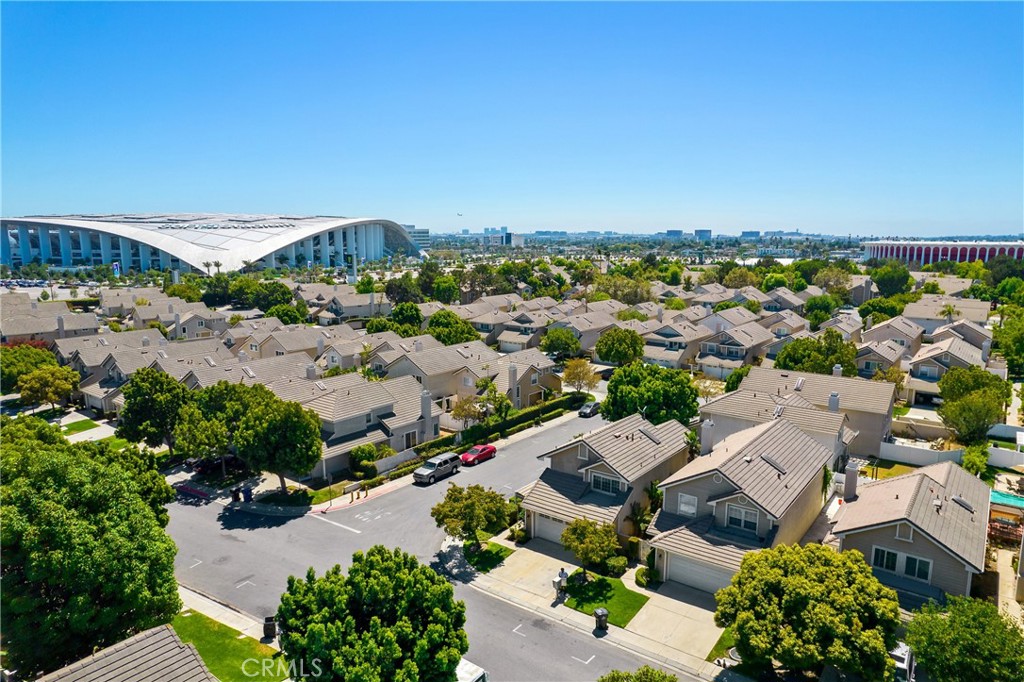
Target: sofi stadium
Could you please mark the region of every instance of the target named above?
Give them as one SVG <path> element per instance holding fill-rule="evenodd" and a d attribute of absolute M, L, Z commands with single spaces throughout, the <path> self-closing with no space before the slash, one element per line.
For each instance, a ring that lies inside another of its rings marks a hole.
<path fill-rule="evenodd" d="M 123 272 L 173 269 L 206 273 L 219 262 L 219 271 L 239 270 L 248 265 L 262 267 L 322 265 L 331 268 L 344 268 L 354 274 L 358 264 L 396 255 L 419 256 L 420 251 L 400 224 L 382 219 L 360 219 L 324 216 L 309 217 L 252 215 L 163 214 L 28 216 L 0 220 L 0 262 L 13 268 L 35 261 L 58 267 L 117 265 Z"/>

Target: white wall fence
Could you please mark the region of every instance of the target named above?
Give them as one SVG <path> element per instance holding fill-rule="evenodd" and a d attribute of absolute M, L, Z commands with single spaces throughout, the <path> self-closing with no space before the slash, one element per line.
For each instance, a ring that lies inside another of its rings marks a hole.
<path fill-rule="evenodd" d="M 440 428 L 447 431 L 456 432 L 462 431 L 466 426 L 462 420 L 452 417 L 450 413 L 445 412 L 440 415 L 439 420 L 439 424 Z"/>
<path fill-rule="evenodd" d="M 374 462 L 377 469 L 378 475 L 383 475 L 418 457 L 418 456 L 412 448 L 409 448 L 393 455 L 380 459 Z"/>
<path fill-rule="evenodd" d="M 880 455 L 882 459 L 918 466 L 925 466 L 945 461 L 960 462 L 963 455 L 963 449 L 949 450 L 936 450 L 897 443 L 881 442 L 880 447 Z"/>
<path fill-rule="evenodd" d="M 1009 449 L 998 447 L 988 447 L 989 456 L 988 463 L 994 466 L 1006 468 L 1011 468 L 1017 466 L 1024 466 L 1024 452 L 1018 452 Z"/>

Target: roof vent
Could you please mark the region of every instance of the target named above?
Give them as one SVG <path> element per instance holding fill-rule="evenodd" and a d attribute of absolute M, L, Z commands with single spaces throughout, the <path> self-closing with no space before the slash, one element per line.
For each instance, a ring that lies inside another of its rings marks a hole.
<path fill-rule="evenodd" d="M 804 384 L 805 378 L 803 377 L 799 377 L 796 382 L 794 388 L 795 391 L 801 391 Z"/>
<path fill-rule="evenodd" d="M 315 381 L 315 386 L 322 391 L 326 391 L 327 389 L 326 385 L 321 381 Z"/>
<path fill-rule="evenodd" d="M 255 378 L 256 376 L 254 372 L 250 367 L 247 366 L 242 368 L 242 370 L 247 376 L 251 378 Z"/>
<path fill-rule="evenodd" d="M 774 410 L 773 419 L 777 419 L 782 416 L 784 409 L 784 405 L 777 405 Z"/>
<path fill-rule="evenodd" d="M 785 372 L 781 373 L 780 376 L 784 378 L 788 378 L 789 374 Z"/>
<path fill-rule="evenodd" d="M 973 506 L 963 498 L 959 495 L 955 495 L 951 498 L 954 502 L 962 507 L 972 514 L 974 514 L 975 510 Z"/>
<path fill-rule="evenodd" d="M 747 463 L 751 463 L 752 461 L 752 457 L 748 455 L 743 457 L 743 461 Z"/>
<path fill-rule="evenodd" d="M 204 356 L 204 360 L 208 366 L 212 367 L 216 367 L 217 365 L 218 364 L 214 361 L 212 357 L 208 356 Z"/>
<path fill-rule="evenodd" d="M 942 506 L 942 502 L 941 498 L 936 497 L 932 502 L 932 504 L 935 508 L 937 513 L 941 512 L 940 511 Z"/>
<path fill-rule="evenodd" d="M 621 436 L 621 432 L 615 432 L 613 435 L 614 438 L 620 438 Z"/>
<path fill-rule="evenodd" d="M 158 350 L 157 352 L 158 356 L 164 359 L 168 357 L 165 351 L 163 350 Z"/>
<path fill-rule="evenodd" d="M 762 455 L 762 459 L 781 474 L 786 474 L 787 470 L 779 463 L 770 456 L 768 455 Z"/>
<path fill-rule="evenodd" d="M 661 440 L 654 434 L 646 428 L 641 427 L 637 430 L 642 434 L 656 444 L 661 444 Z"/>
<path fill-rule="evenodd" d="M 99 344 L 103 346 L 109 346 L 109 342 L 106 338 L 100 337 L 98 340 Z"/>

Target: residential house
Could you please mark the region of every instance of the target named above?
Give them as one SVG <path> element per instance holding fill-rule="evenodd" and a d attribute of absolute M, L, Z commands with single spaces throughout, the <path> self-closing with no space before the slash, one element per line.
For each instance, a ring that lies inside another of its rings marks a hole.
<path fill-rule="evenodd" d="M 809 329 L 809 322 L 791 309 L 784 309 L 766 314 L 757 321 L 759 325 L 771 332 L 776 339 L 791 335 L 797 332 Z"/>
<path fill-rule="evenodd" d="M 838 332 L 842 337 L 844 341 L 858 343 L 861 339 L 862 320 L 856 312 L 840 312 L 840 313 L 821 323 L 817 335 L 823 334 L 825 329 L 832 329 Z"/>
<path fill-rule="evenodd" d="M 809 298 L 820 296 L 826 294 L 825 290 L 815 285 L 808 285 L 807 287 L 799 292 L 795 294 L 806 303 Z"/>
<path fill-rule="evenodd" d="M 851 279 L 849 289 L 849 295 L 851 303 L 855 306 L 859 306 L 871 299 L 877 297 L 879 293 L 877 286 L 872 280 L 869 275 L 851 275 Z"/>
<path fill-rule="evenodd" d="M 310 311 L 320 310 L 329 304 L 334 297 L 357 293 L 355 287 L 347 284 L 301 283 L 294 286 L 294 293 L 296 301 L 302 300 Z"/>
<path fill-rule="evenodd" d="M 699 355 L 695 361 L 704 374 L 720 379 L 724 379 L 735 370 L 744 365 L 753 364 L 756 357 L 763 356 L 767 345 L 775 339 L 774 334 L 754 321 L 725 329 L 701 342 Z"/>
<path fill-rule="evenodd" d="M 926 294 L 918 301 L 909 303 L 904 307 L 903 316 L 923 328 L 924 336 L 929 339 L 932 333 L 941 326 L 949 324 L 958 319 L 964 319 L 975 323 L 981 326 L 985 326 L 990 310 L 990 303 L 985 301 Z M 952 310 L 947 311 L 947 306 L 951 306 Z M 946 313 L 951 312 L 951 316 Z"/>
<path fill-rule="evenodd" d="M 426 348 L 439 348 L 444 346 L 431 335 L 420 335 L 413 337 L 403 338 L 390 330 L 376 334 L 369 334 L 351 339 L 337 340 L 326 346 L 325 350 L 316 359 L 323 366 L 329 368 L 339 366 L 344 370 L 361 366 L 363 353 L 368 350 L 367 360 L 373 357 L 374 353 L 386 351 L 412 352 Z"/>
<path fill-rule="evenodd" d="M 911 272 L 910 275 L 914 280 L 914 290 L 920 290 L 927 282 L 934 282 L 940 288 L 940 293 L 949 296 L 962 296 L 964 292 L 974 284 L 974 279 L 954 277 L 940 273 L 928 272 Z"/>
<path fill-rule="evenodd" d="M 636 414 L 585 435 L 539 456 L 547 462 L 547 467 L 521 500 L 529 537 L 545 539 L 560 544 L 562 532 L 570 521 L 583 518 L 614 525 L 621 540 L 639 532 L 627 518 L 633 504 L 648 505 L 645 490 L 651 482 L 665 479 L 684 466 L 688 458 L 687 429 L 674 419 L 655 426 Z"/>
<path fill-rule="evenodd" d="M 791 333 L 785 336 L 777 337 L 766 345 L 764 351 L 764 357 L 772 362 L 782 349 L 790 343 L 798 339 L 805 338 L 814 338 L 814 335 L 806 329 L 802 329 Z M 770 367 L 770 364 L 762 363 L 762 366 Z"/>
<path fill-rule="evenodd" d="M 712 330 L 713 332 L 718 333 L 734 327 L 757 321 L 759 319 L 757 314 L 742 306 L 725 309 L 707 316 L 698 320 L 702 324 Z M 681 312 L 686 313 L 688 309 Z M 693 319 L 686 317 L 691 321 Z"/>
<path fill-rule="evenodd" d="M 51 308 L 43 309 L 20 308 L 12 310 L 4 310 L 0 319 L 0 342 L 11 344 L 25 343 L 31 341 L 42 341 L 51 342 L 61 339 L 97 335 L 100 330 L 100 324 L 95 313 L 71 313 L 65 306 L 62 313 L 54 315 Z"/>
<path fill-rule="evenodd" d="M 226 346 L 231 347 L 253 335 L 261 333 L 266 333 L 280 329 L 285 326 L 278 318 L 274 317 L 243 320 L 226 330 L 224 334 L 222 335 Z"/>
<path fill-rule="evenodd" d="M 567 328 L 580 340 L 581 354 L 595 358 L 594 348 L 598 339 L 603 332 L 617 325 L 617 320 L 607 313 L 588 312 L 584 313 L 576 313 L 555 321 L 549 328 Z"/>
<path fill-rule="evenodd" d="M 700 423 L 701 455 L 708 454 L 719 442 L 732 435 L 756 425 L 782 418 L 792 423 L 834 454 L 829 466 L 840 472 L 846 464 L 849 445 L 858 434 L 849 425 L 849 417 L 839 412 L 820 409 L 795 392 L 783 395 L 739 389 L 711 400 L 700 408 Z"/>
<path fill-rule="evenodd" d="M 891 342 L 902 347 L 908 356 L 913 356 L 920 348 L 924 329 L 919 325 L 901 315 L 883 321 L 873 325 L 861 332 L 861 338 L 864 343 L 873 342 L 879 343 Z"/>
<path fill-rule="evenodd" d="M 236 384 L 252 385 L 259 384 L 268 385 L 277 381 L 293 377 L 304 377 L 311 381 L 320 378 L 320 369 L 304 354 L 296 354 L 258 359 L 249 358 L 242 350 L 237 356 L 238 363 L 229 362 L 212 364 L 205 362 L 195 362 L 181 380 L 189 389 L 195 390 L 214 385 L 220 381 L 225 381 Z"/>
<path fill-rule="evenodd" d="M 503 356 L 481 342 L 476 341 L 468 343 L 437 348 L 425 348 L 408 352 L 396 350 L 375 352 L 370 361 L 375 371 L 390 378 L 412 375 L 425 389 L 430 391 L 432 399 L 439 402 L 445 410 L 450 409 L 466 378 L 460 374 L 465 367 L 484 362 L 493 362 Z"/>
<path fill-rule="evenodd" d="M 677 321 L 668 323 L 652 321 L 638 323 L 636 329 L 644 339 L 644 361 L 674 369 L 690 368 L 700 349 L 700 343 L 713 335 L 711 330 L 701 324 L 694 325 L 684 321 Z"/>
<path fill-rule="evenodd" d="M 422 303 L 416 304 L 423 318 L 422 328 L 426 328 L 432 315 L 441 310 L 447 310 L 448 306 L 435 301 L 430 301 Z"/>
<path fill-rule="evenodd" d="M 486 390 L 479 387 L 479 381 L 487 379 L 493 381 L 497 391 L 506 395 L 515 409 L 531 406 L 562 391 L 562 383 L 560 377 L 555 372 L 555 363 L 535 347 L 493 359 L 479 361 L 467 365 L 455 373 L 455 384 L 458 388 L 458 398 L 483 395 Z"/>
<path fill-rule="evenodd" d="M 482 296 L 478 297 L 474 302 L 484 304 L 495 310 L 499 310 L 510 313 L 513 309 L 517 309 L 519 305 L 523 303 L 523 299 L 519 294 L 513 293 L 508 294 L 501 294 Z"/>
<path fill-rule="evenodd" d="M 764 310 L 774 312 L 784 310 L 790 310 L 799 315 L 803 315 L 805 301 L 787 287 L 778 287 L 766 293 L 772 300 L 763 305 Z"/>
<path fill-rule="evenodd" d="M 662 509 L 658 511 L 647 530 L 648 540 L 645 544 L 655 552 L 655 565 L 663 578 L 712 593 L 728 585 L 747 552 L 780 545 L 799 543 L 822 509 L 828 469 L 834 453 L 786 419 L 775 419 L 735 433 L 722 440 L 706 455 L 697 458 L 659 484 L 664 493 Z"/>
<path fill-rule="evenodd" d="M 273 331 L 256 333 L 235 345 L 233 349 L 237 351 L 243 350 L 252 358 L 265 358 L 303 352 L 312 359 L 320 357 L 328 344 L 338 340 L 352 340 L 360 337 L 359 333 L 346 324 L 323 328 L 298 325 L 287 327 Z"/>
<path fill-rule="evenodd" d="M 877 371 L 885 371 L 894 366 L 901 368 L 902 362 L 906 349 L 890 339 L 883 341 L 868 341 L 857 345 L 856 362 L 859 376 L 870 379 L 874 376 Z"/>
<path fill-rule="evenodd" d="M 601 301 L 585 301 L 583 307 L 583 314 L 604 314 L 614 318 L 620 312 L 629 308 L 631 306 L 614 299 L 608 299 Z"/>
<path fill-rule="evenodd" d="M 339 293 L 332 296 L 330 300 L 314 309 L 310 308 L 310 317 L 318 319 L 324 313 L 330 313 L 333 317 L 326 318 L 333 324 L 354 318 L 365 318 L 377 316 L 387 316 L 391 314 L 392 304 L 385 294 L 381 292 L 364 294 L 356 293 Z"/>
<path fill-rule="evenodd" d="M 850 487 L 851 474 L 854 481 L 852 499 L 847 499 L 838 512 L 832 532 L 839 538 L 841 550 L 857 550 L 862 553 L 881 582 L 898 590 L 928 599 L 943 600 L 945 594 L 970 597 L 974 575 L 984 573 L 991 490 L 985 483 L 950 461 L 919 468 L 909 473 L 873 482 L 856 483 L 856 469 L 849 472 L 845 486 Z"/>
<path fill-rule="evenodd" d="M 549 324 L 556 318 L 546 310 L 522 311 L 518 310 L 509 314 L 511 318 L 504 322 L 503 329 L 496 339 L 500 351 L 509 353 L 537 347 Z"/>
<path fill-rule="evenodd" d="M 751 367 L 749 374 L 741 381 L 740 388 L 748 391 L 773 393 L 780 396 L 795 392 L 816 407 L 846 414 L 849 419 L 848 426 L 859 433 L 849 445 L 849 454 L 862 457 L 878 455 L 881 442 L 890 436 L 896 386 L 890 383 L 874 381 L 858 378 L 755 367 Z"/>
<path fill-rule="evenodd" d="M 909 361 L 910 378 L 907 382 L 908 402 L 912 404 L 921 401 L 930 401 L 939 395 L 938 382 L 945 373 L 953 368 L 985 367 L 988 360 L 988 348 L 979 349 L 954 335 L 938 342 L 924 345 Z"/>
<path fill-rule="evenodd" d="M 168 298 L 159 287 L 130 287 L 126 288 L 103 288 L 99 289 L 100 311 L 107 317 L 122 317 L 135 308 L 137 299 L 144 299 L 153 304 L 157 304 Z"/>
<path fill-rule="evenodd" d="M 69 365 L 76 352 L 82 349 L 93 349 L 108 348 L 113 345 L 117 346 L 138 348 L 147 343 L 155 343 L 158 338 L 162 338 L 160 334 L 152 330 L 129 330 L 124 332 L 114 333 L 103 333 L 76 337 L 58 338 L 50 343 L 49 348 L 54 354 L 61 365 Z"/>
<path fill-rule="evenodd" d="M 208 338 L 221 335 L 229 329 L 228 318 L 224 313 L 207 308 L 191 310 L 177 318 L 175 322 L 167 328 L 169 337 L 175 339 L 189 339 Z"/>
<path fill-rule="evenodd" d="M 774 302 L 773 298 L 756 287 L 748 286 L 735 290 L 732 300 L 741 304 L 752 303 L 756 304 L 759 308 L 764 309 L 766 305 Z"/>
<path fill-rule="evenodd" d="M 189 302 L 177 297 L 170 297 L 155 303 L 150 302 L 145 305 L 137 305 L 130 310 L 128 323 L 136 329 L 145 329 L 152 323 L 159 323 L 166 328 L 172 325 L 185 314 L 197 310 L 209 310 L 204 302 Z"/>
<path fill-rule="evenodd" d="M 533 311 L 538 310 L 546 310 L 554 307 L 558 305 L 558 301 L 550 296 L 542 296 L 529 300 L 525 300 L 520 304 L 517 305 L 516 309 L 519 310 Z"/>
<path fill-rule="evenodd" d="M 950 323 L 940 326 L 932 332 L 931 337 L 934 342 L 944 341 L 948 338 L 960 338 L 971 345 L 980 348 L 985 348 L 987 343 L 990 349 L 993 338 L 993 332 L 983 326 L 965 319 L 958 319 Z"/>
<path fill-rule="evenodd" d="M 482 341 L 489 345 L 495 344 L 500 334 L 504 332 L 506 324 L 512 319 L 513 313 L 509 313 L 504 311 L 491 309 L 481 313 L 481 314 L 468 320 L 469 324 L 479 333 Z"/>
<path fill-rule="evenodd" d="M 632 310 L 644 315 L 648 320 L 655 319 L 661 321 L 664 316 L 664 308 L 656 302 L 646 301 L 632 306 Z"/>

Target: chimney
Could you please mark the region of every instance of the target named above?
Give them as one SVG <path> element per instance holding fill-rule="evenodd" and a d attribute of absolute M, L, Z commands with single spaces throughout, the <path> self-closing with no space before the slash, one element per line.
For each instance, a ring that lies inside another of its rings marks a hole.
<path fill-rule="evenodd" d="M 172 303 L 168 303 L 167 306 L 167 311 L 170 315 L 174 313 L 174 304 Z"/>
<path fill-rule="evenodd" d="M 983 342 L 981 350 L 981 359 L 983 363 L 987 363 L 989 358 L 990 351 L 991 345 L 991 340 L 986 339 Z"/>
<path fill-rule="evenodd" d="M 714 445 L 714 424 L 713 419 L 709 418 L 701 423 L 700 432 L 700 455 L 706 455 L 710 453 Z"/>
<path fill-rule="evenodd" d="M 518 383 L 518 368 L 514 363 L 510 363 L 508 370 L 509 391 L 511 392 L 513 399 L 513 405 L 515 409 L 520 409 L 521 406 L 519 397 L 516 392 L 515 388 Z"/>
<path fill-rule="evenodd" d="M 66 336 L 65 328 L 65 324 L 64 315 L 57 316 L 57 321 L 58 337 L 62 339 Z"/>
<path fill-rule="evenodd" d="M 663 319 L 663 308 L 659 306 L 657 310 L 657 321 L 662 323 Z"/>
<path fill-rule="evenodd" d="M 244 351 L 239 351 L 238 353 L 238 357 L 240 362 L 244 363 L 249 361 L 249 357 L 247 353 Z"/>
<path fill-rule="evenodd" d="M 181 331 L 180 314 L 176 313 L 174 315 L 174 325 L 175 327 L 174 338 L 178 340 L 181 336 Z"/>
<path fill-rule="evenodd" d="M 832 371 L 832 375 L 835 377 L 842 377 L 843 373 L 843 368 L 841 364 L 838 363 L 833 366 Z"/>
<path fill-rule="evenodd" d="M 839 412 L 840 393 L 834 391 L 830 393 L 828 405 L 829 405 L 829 411 L 834 412 Z"/>
<path fill-rule="evenodd" d="M 864 322 L 864 330 L 870 330 L 873 324 L 873 314 L 869 314 Z"/>
<path fill-rule="evenodd" d="M 414 348 L 415 352 L 422 352 L 423 350 L 423 345 L 421 340 L 417 339 L 414 343 Z"/>
<path fill-rule="evenodd" d="M 149 347 L 151 344 L 149 337 L 148 336 L 142 338 L 142 346 L 145 347 Z"/>
<path fill-rule="evenodd" d="M 361 366 L 362 362 L 362 356 L 357 353 L 352 356 L 353 358 L 353 367 L 357 367 Z"/>
<path fill-rule="evenodd" d="M 588 307 L 587 300 L 588 299 L 585 298 L 581 299 L 583 304 L 583 312 L 585 315 L 588 311 Z"/>
<path fill-rule="evenodd" d="M 324 351 L 324 338 L 322 335 L 317 338 L 317 357 L 321 356 Z"/>
<path fill-rule="evenodd" d="M 180 284 L 180 271 L 176 269 L 171 271 L 172 279 L 172 284 Z"/>
<path fill-rule="evenodd" d="M 844 502 L 851 502 L 857 498 L 857 489 L 859 469 L 855 462 L 851 461 L 846 466 L 845 470 L 844 493 Z"/>
<path fill-rule="evenodd" d="M 306 366 L 306 378 L 309 380 L 317 380 L 317 369 L 316 365 L 311 363 Z"/>
<path fill-rule="evenodd" d="M 430 429 L 431 417 L 431 392 L 425 389 L 421 391 L 421 412 L 422 432 L 420 441 L 425 442 L 430 439 L 433 435 Z"/>

